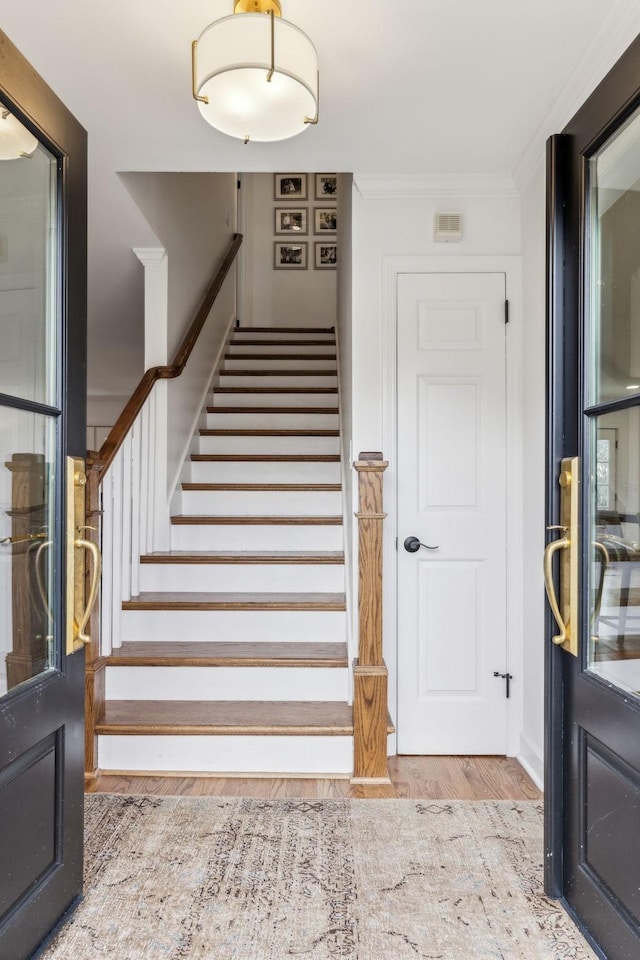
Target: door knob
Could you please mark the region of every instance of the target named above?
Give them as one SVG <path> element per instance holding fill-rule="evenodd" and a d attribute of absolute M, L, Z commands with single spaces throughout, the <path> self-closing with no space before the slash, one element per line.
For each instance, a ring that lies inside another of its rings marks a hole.
<path fill-rule="evenodd" d="M 404 541 L 404 547 L 407 552 L 414 553 L 418 551 L 422 547 L 423 547 L 429 550 L 435 550 L 439 549 L 439 546 L 430 546 L 423 543 L 415 536 L 409 536 Z"/>

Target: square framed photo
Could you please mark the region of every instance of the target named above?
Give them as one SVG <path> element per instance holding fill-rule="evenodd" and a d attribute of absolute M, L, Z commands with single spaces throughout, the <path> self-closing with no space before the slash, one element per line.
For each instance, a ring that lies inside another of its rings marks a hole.
<path fill-rule="evenodd" d="M 308 232 L 308 211 L 306 207 L 298 208 L 291 207 L 287 208 L 275 208 L 275 222 L 274 231 L 276 235 L 306 235 Z"/>
<path fill-rule="evenodd" d="M 274 198 L 277 200 L 291 200 L 298 201 L 307 199 L 307 175 L 304 173 L 289 173 L 285 174 L 275 173 L 274 192 Z"/>
<path fill-rule="evenodd" d="M 308 242 L 303 242 L 297 243 L 293 241 L 276 241 L 274 244 L 274 269 L 301 270 L 307 270 L 307 256 Z"/>
<path fill-rule="evenodd" d="M 335 241 L 316 241 L 314 244 L 314 269 L 336 269 L 337 265 L 337 245 Z"/>
<path fill-rule="evenodd" d="M 315 173 L 315 200 L 336 200 L 338 188 L 337 185 L 337 176 L 335 173 L 331 174 Z"/>
<path fill-rule="evenodd" d="M 314 209 L 314 232 L 317 234 L 332 234 L 336 233 L 337 227 L 337 209 L 334 207 L 329 208 L 319 207 Z"/>

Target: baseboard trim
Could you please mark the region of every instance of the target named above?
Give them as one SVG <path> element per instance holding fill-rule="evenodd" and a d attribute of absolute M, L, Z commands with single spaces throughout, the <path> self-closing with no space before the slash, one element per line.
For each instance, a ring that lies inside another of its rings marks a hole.
<path fill-rule="evenodd" d="M 544 759 L 541 752 L 526 735 L 521 735 L 520 740 L 520 749 L 515 758 L 525 770 L 539 789 L 544 792 Z"/>
<path fill-rule="evenodd" d="M 115 776 L 135 778 L 154 778 L 237 779 L 264 779 L 293 780 L 302 779 L 325 780 L 350 780 L 350 774 L 329 772 L 323 773 L 293 773 L 261 772 L 183 771 L 140 770 L 100 769 L 95 774 L 84 779 L 94 780 L 103 776 Z"/>

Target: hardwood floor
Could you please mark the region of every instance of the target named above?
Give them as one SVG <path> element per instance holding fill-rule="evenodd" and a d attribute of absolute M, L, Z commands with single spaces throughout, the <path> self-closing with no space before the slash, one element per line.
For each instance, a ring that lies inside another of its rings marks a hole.
<path fill-rule="evenodd" d="M 396 797 L 409 799 L 510 800 L 540 799 L 542 795 L 517 761 L 511 758 L 492 757 L 395 756 L 388 760 L 392 786 L 364 787 L 350 784 L 348 779 L 279 778 L 199 776 L 134 776 L 122 774 L 104 774 L 86 783 L 86 792 L 93 793 L 140 794 L 144 795 L 233 796 L 276 798 L 332 799 L 345 797 L 360 798 Z"/>

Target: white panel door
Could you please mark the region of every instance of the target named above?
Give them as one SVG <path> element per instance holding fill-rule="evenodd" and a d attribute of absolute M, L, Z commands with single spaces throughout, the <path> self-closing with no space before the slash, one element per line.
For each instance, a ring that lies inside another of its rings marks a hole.
<path fill-rule="evenodd" d="M 494 677 L 494 672 L 507 673 L 506 622 L 506 541 L 505 278 L 503 274 L 441 274 L 401 274 L 398 286 L 398 752 L 406 754 L 504 754 L 506 750 L 506 681 Z M 409 535 L 436 549 L 407 553 L 403 543 Z"/>

